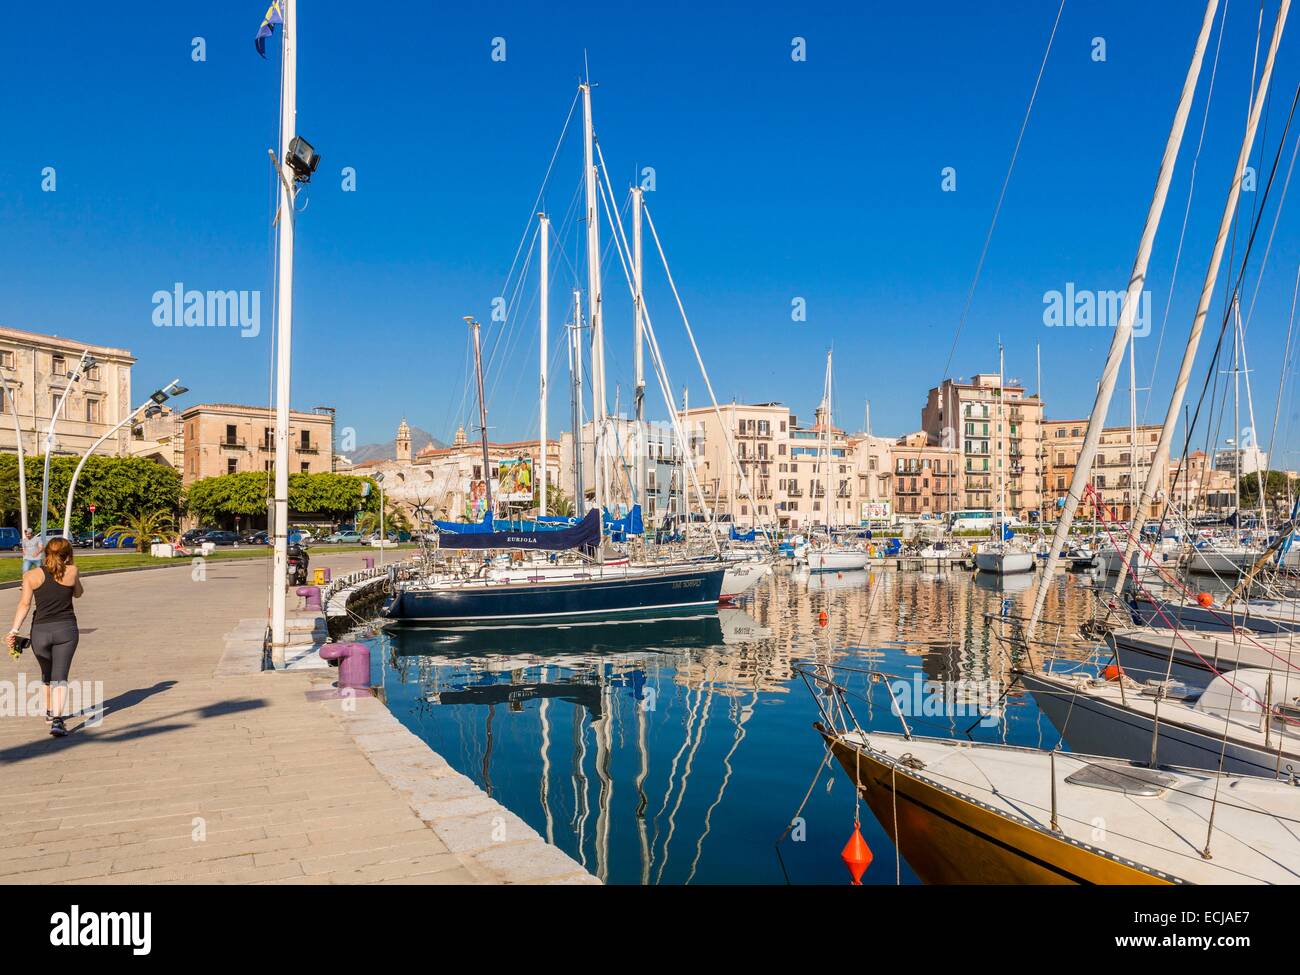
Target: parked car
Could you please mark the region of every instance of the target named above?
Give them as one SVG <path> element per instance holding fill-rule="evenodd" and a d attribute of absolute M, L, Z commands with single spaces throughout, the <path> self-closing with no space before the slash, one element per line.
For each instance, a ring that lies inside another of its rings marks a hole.
<path fill-rule="evenodd" d="M 327 536 L 323 541 L 328 544 L 359 544 L 363 542 L 363 537 L 361 533 L 356 531 L 340 531 Z"/>
<path fill-rule="evenodd" d="M 20 549 L 22 544 L 22 538 L 21 534 L 17 528 L 9 527 L 0 527 L 0 549 L 11 551 Z"/>
<path fill-rule="evenodd" d="M 237 533 L 232 531 L 214 530 L 208 532 L 201 537 L 200 542 L 210 542 L 217 546 L 228 545 L 238 545 L 240 541 L 240 537 Z"/>
<path fill-rule="evenodd" d="M 254 545 L 268 545 L 272 540 L 267 531 L 263 530 L 245 532 L 240 540 L 245 544 Z"/>
<path fill-rule="evenodd" d="M 83 531 L 74 534 L 72 542 L 75 547 L 86 548 L 94 548 L 103 547 L 104 531 L 96 532 Z"/>
<path fill-rule="evenodd" d="M 207 534 L 213 530 L 206 528 L 194 528 L 183 533 L 181 537 L 182 543 L 188 546 L 196 544 Z"/>

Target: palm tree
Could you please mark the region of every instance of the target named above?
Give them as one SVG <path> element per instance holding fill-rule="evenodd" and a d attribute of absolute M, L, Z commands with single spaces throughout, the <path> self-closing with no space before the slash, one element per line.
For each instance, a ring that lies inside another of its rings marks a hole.
<path fill-rule="evenodd" d="M 106 530 L 106 535 L 120 533 L 123 538 L 133 538 L 136 552 L 143 552 L 147 544 L 173 530 L 172 518 L 167 512 L 160 510 L 152 512 L 147 512 L 127 517 L 123 522 L 112 526 Z"/>
<path fill-rule="evenodd" d="M 557 485 L 547 485 L 547 509 L 549 514 L 564 517 L 572 517 L 574 510 L 572 502 Z"/>

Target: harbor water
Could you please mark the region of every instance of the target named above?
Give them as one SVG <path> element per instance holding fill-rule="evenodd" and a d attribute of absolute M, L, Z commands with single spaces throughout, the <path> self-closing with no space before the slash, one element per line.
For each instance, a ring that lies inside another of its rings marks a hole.
<path fill-rule="evenodd" d="M 959 570 L 928 573 L 891 570 L 817 575 L 781 566 L 735 606 L 682 617 L 597 624 L 456 630 L 404 628 L 369 636 L 375 680 L 393 713 L 457 769 L 608 884 L 847 883 L 840 855 L 857 815 L 874 859 L 863 883 L 917 882 L 865 804 L 859 806 L 849 780 L 827 754 L 814 727 L 819 705 L 795 667 L 803 663 L 840 667 L 857 696 L 851 701 L 859 722 L 867 729 L 901 731 L 891 695 L 914 733 L 1050 747 L 1058 741 L 1032 697 L 1009 686 L 1013 651 L 997 632 L 1028 614 L 1037 573 L 995 582 Z M 1059 573 L 1052 581 L 1047 617 L 1063 624 L 1058 630 L 1067 655 L 1089 647 L 1077 636 L 1078 624 L 1089 616 L 1092 578 Z M 889 675 L 888 681 L 867 682 L 867 670 Z M 1056 639 L 1056 624 L 1040 631 L 1040 638 Z"/>

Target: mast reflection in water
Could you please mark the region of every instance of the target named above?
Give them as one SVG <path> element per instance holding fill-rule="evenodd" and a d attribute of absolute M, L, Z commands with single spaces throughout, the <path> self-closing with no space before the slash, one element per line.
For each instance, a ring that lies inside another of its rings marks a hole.
<path fill-rule="evenodd" d="M 782 568 L 736 607 L 678 617 L 584 625 L 444 630 L 401 628 L 371 638 L 375 675 L 394 714 L 452 765 L 607 883 L 846 883 L 847 875 L 838 855 L 851 829 L 855 800 L 849 781 L 832 765 L 821 768 L 825 749 L 812 727 L 817 706 L 792 666 L 801 660 L 881 670 L 917 688 L 945 688 L 947 696 L 908 719 L 916 733 L 1053 746 L 1057 734 L 1027 694 L 1004 692 L 1011 662 L 984 613 L 1026 614 L 1032 588 L 1016 592 L 979 584 L 964 572 L 932 574 L 885 571 L 813 576 Z M 862 829 L 876 857 L 864 883 L 916 882 L 906 862 L 899 864 L 886 834 L 863 806 Z M 885 685 L 862 683 L 858 718 L 870 727 L 899 731 Z M 1059 576 L 1048 605 L 1053 617 L 1077 624 L 1086 615 L 1087 599 L 1075 579 Z M 816 776 L 816 782 L 791 834 L 777 845 Z"/>

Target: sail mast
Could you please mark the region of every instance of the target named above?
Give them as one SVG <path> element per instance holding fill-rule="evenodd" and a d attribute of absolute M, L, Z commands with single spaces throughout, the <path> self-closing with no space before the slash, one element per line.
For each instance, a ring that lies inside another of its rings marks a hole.
<path fill-rule="evenodd" d="M 1118 323 L 1114 332 L 1081 450 L 1054 535 L 1046 566 L 1036 588 L 1033 610 L 1024 636 L 1032 640 L 1045 604 L 1046 598 L 1076 511 L 1088 481 L 1141 294 L 1146 282 L 1148 266 L 1156 232 L 1160 223 L 1200 72 L 1218 0 L 1207 0 L 1206 10 L 1165 147 L 1153 196 L 1148 210 Z M 1284 10 L 1290 0 L 1282 0 Z"/>
<path fill-rule="evenodd" d="M 604 368 L 603 317 L 601 308 L 600 245 L 596 165 L 594 161 L 594 135 L 591 102 L 591 87 L 589 79 L 580 85 L 583 98 L 584 122 L 584 157 L 587 230 L 588 318 L 591 329 L 593 417 L 595 428 L 596 505 L 602 507 L 608 503 L 608 476 L 606 451 L 604 442 L 606 433 L 606 397 Z"/>
<path fill-rule="evenodd" d="M 541 213 L 539 223 L 540 246 L 539 319 L 539 474 L 536 485 L 538 496 L 538 514 L 540 518 L 547 515 L 547 481 L 548 469 L 547 446 L 547 427 L 548 337 L 549 323 L 548 314 L 549 292 L 549 218 Z"/>
<path fill-rule="evenodd" d="M 487 413 L 484 392 L 481 356 L 480 329 L 479 323 L 471 318 L 467 318 L 473 337 L 476 379 L 479 404 L 480 428 L 480 435 L 485 493 L 485 505 L 488 516 L 495 518 L 495 514 L 492 493 L 489 455 Z"/>
<path fill-rule="evenodd" d="M 632 190 L 632 257 L 634 284 L 634 362 L 635 376 L 634 411 L 637 449 L 636 472 L 636 501 L 648 510 L 646 495 L 647 483 L 647 455 L 649 447 L 644 415 L 644 396 L 645 390 L 644 367 L 643 271 L 642 224 L 642 189 L 635 186 Z"/>
<path fill-rule="evenodd" d="M 822 414 L 822 422 L 825 428 L 823 438 L 825 449 L 825 458 L 823 470 L 823 495 L 827 506 L 824 512 L 825 521 L 828 535 L 831 529 L 830 506 L 831 502 L 830 481 L 831 440 L 830 433 L 830 409 L 832 365 L 832 350 L 828 350 L 824 386 L 824 394 Z"/>
<path fill-rule="evenodd" d="M 1121 590 L 1145 520 L 1144 509 L 1162 487 L 1169 460 L 1173 438 L 1216 283 L 1222 259 L 1240 196 L 1244 174 L 1265 103 L 1277 52 L 1290 6 L 1290 0 L 1281 0 L 1265 62 L 1251 108 L 1217 235 L 1178 375 L 1161 432 L 1160 440 L 1151 460 L 1126 549 L 1114 587 L 1116 593 Z M 1187 459 L 1185 455 L 1179 476 L 1187 478 Z M 1207 23 L 1213 16 L 1213 2 L 1207 8 Z M 1207 37 L 1207 27 L 1202 27 L 1202 38 Z"/>
<path fill-rule="evenodd" d="M 573 461 L 575 493 L 574 504 L 574 514 L 581 518 L 585 513 L 584 452 L 582 406 L 582 354 L 581 327 L 582 315 L 581 291 L 575 288 L 573 292 L 573 323 L 570 329 L 570 358 L 572 426 L 574 433 Z"/>
<path fill-rule="evenodd" d="M 287 164 L 290 146 L 296 135 L 296 0 L 284 0 L 281 5 L 282 29 L 282 84 L 279 155 L 277 160 L 279 191 L 278 223 L 277 342 L 275 404 L 273 531 L 274 546 L 272 579 L 271 650 L 273 667 L 284 667 L 287 644 L 286 597 L 288 522 L 289 439 L 294 241 L 295 224 L 294 177 Z"/>

